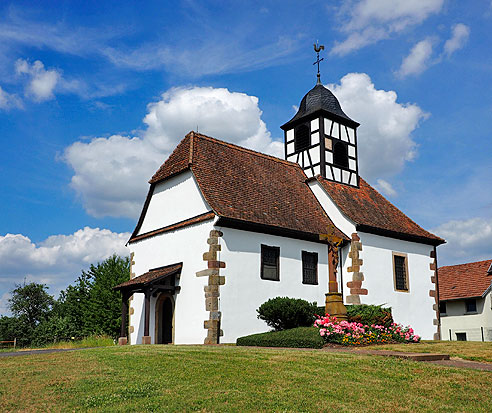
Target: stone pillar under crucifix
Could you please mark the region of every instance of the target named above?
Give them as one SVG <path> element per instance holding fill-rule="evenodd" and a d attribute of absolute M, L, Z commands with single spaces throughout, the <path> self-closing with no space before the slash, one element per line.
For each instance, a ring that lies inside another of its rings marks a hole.
<path fill-rule="evenodd" d="M 328 229 L 328 234 L 320 234 L 320 240 L 325 240 L 328 244 L 328 265 L 329 269 L 328 286 L 328 293 L 325 294 L 326 297 L 325 302 L 325 313 L 340 320 L 347 320 L 347 311 L 345 306 L 343 303 L 343 299 L 342 294 L 338 291 L 337 272 L 339 257 L 339 248 L 343 241 L 343 239 L 335 235 L 335 229 L 333 226 Z"/>

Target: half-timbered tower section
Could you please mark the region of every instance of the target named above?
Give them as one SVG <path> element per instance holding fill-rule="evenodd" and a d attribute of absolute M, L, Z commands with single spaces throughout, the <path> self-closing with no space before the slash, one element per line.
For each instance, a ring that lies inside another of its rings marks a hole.
<path fill-rule="evenodd" d="M 301 101 L 298 112 L 292 119 L 281 127 L 284 131 L 285 147 L 285 159 L 299 163 L 308 177 L 320 175 L 329 180 L 343 183 L 353 186 L 358 186 L 357 138 L 357 128 L 359 124 L 347 116 L 343 111 L 336 97 L 324 86 L 319 81 L 314 88 L 307 93 Z"/>

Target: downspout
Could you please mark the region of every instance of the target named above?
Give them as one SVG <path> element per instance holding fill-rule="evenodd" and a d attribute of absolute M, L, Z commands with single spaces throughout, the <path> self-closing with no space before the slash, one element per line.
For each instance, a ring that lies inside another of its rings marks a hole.
<path fill-rule="evenodd" d="M 437 249 L 437 248 L 438 247 L 434 246 L 435 267 L 435 278 L 437 305 L 437 313 L 438 327 L 437 325 L 438 331 L 438 335 L 440 341 L 441 339 L 441 326 L 440 305 L 439 292 L 438 271 Z"/>
<path fill-rule="evenodd" d="M 343 248 L 339 248 L 339 258 L 340 276 L 340 281 L 341 285 L 340 287 L 340 291 L 342 295 L 342 302 L 344 302 L 344 294 L 343 271 Z"/>

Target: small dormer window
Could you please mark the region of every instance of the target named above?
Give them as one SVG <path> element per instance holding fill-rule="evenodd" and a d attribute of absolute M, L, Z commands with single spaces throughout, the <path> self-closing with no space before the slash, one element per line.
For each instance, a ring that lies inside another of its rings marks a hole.
<path fill-rule="evenodd" d="M 333 153 L 333 162 L 336 166 L 344 168 L 348 168 L 349 163 L 348 160 L 347 148 L 345 144 L 342 142 L 337 142 L 334 144 Z"/>
<path fill-rule="evenodd" d="M 306 125 L 299 125 L 295 130 L 295 151 L 297 152 L 302 151 L 310 147 L 310 131 L 308 126 Z"/>

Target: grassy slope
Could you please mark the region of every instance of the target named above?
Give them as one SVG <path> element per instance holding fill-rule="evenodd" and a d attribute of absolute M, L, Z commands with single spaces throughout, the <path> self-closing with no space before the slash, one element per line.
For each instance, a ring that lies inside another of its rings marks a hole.
<path fill-rule="evenodd" d="M 469 341 L 465 342 L 435 341 L 425 341 L 418 344 L 408 345 L 404 344 L 382 345 L 366 347 L 369 349 L 386 350 L 391 350 L 409 352 L 438 353 L 450 354 L 451 357 L 458 357 L 470 360 L 492 363 L 492 342 L 473 342 Z"/>
<path fill-rule="evenodd" d="M 492 385 L 492 373 L 454 369 L 402 360 L 314 350 L 240 348 L 232 346 L 209 347 L 199 346 L 126 346 L 103 348 L 64 353 L 19 357 L 0 358 L 0 411 L 139 411 L 329 411 L 335 409 L 343 411 L 442 411 L 447 410 L 470 411 L 492 411 L 490 392 Z"/>
<path fill-rule="evenodd" d="M 0 352 L 26 351 L 30 350 L 47 349 L 63 349 L 86 348 L 97 347 L 114 346 L 115 343 L 111 337 L 107 336 L 90 336 L 80 340 L 68 341 L 62 341 L 55 343 L 37 347 L 24 347 L 26 348 L 16 347 L 15 349 L 12 347 L 8 347 L 0 348 Z"/>

